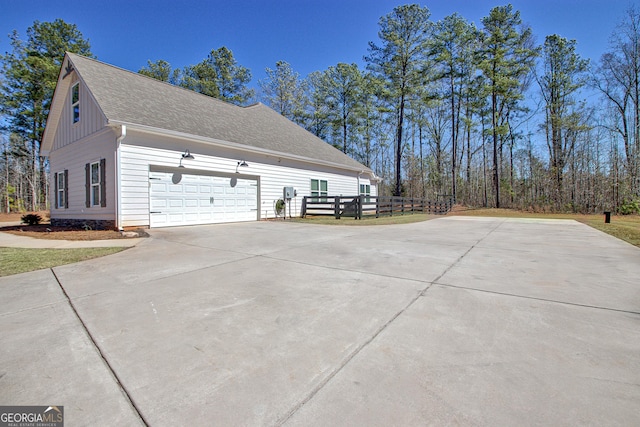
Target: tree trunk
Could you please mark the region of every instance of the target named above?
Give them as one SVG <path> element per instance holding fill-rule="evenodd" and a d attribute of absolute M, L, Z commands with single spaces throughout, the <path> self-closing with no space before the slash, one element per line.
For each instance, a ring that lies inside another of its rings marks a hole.
<path fill-rule="evenodd" d="M 455 99 L 453 70 L 451 70 L 450 82 L 451 98 L 451 122 L 452 128 L 451 132 L 452 140 L 451 167 L 452 174 L 451 189 L 451 193 L 454 199 L 456 198 L 456 171 L 457 167 L 456 163 L 457 157 L 457 135 L 456 122 Z"/>
<path fill-rule="evenodd" d="M 422 184 L 422 197 L 424 200 L 427 196 L 427 185 L 424 174 L 424 155 L 422 149 L 422 121 L 418 126 L 418 138 L 420 145 L 420 180 Z"/>
<path fill-rule="evenodd" d="M 345 110 L 344 103 L 343 105 L 343 116 L 342 120 L 343 126 L 343 151 L 346 155 L 347 153 L 347 119 L 348 115 Z"/>
<path fill-rule="evenodd" d="M 500 183 L 499 179 L 498 156 L 498 136 L 496 114 L 497 116 L 497 95 L 495 92 L 495 82 L 494 84 L 494 89 L 492 95 L 492 126 L 493 148 L 493 177 L 495 193 L 495 207 L 500 209 Z"/>
<path fill-rule="evenodd" d="M 394 196 L 402 196 L 401 179 L 401 169 L 402 147 L 402 135 L 404 114 L 405 98 L 402 93 L 400 101 L 399 113 L 397 131 L 397 140 L 395 166 L 396 166 L 395 175 L 396 175 L 395 184 Z"/>
<path fill-rule="evenodd" d="M 36 141 L 34 140 L 31 145 L 32 145 L 31 152 L 31 163 L 30 178 L 29 182 L 31 195 L 30 210 L 33 212 L 37 211 L 37 197 L 38 181 L 38 177 L 37 160 L 38 156 L 36 151 L 37 147 Z"/>
<path fill-rule="evenodd" d="M 6 174 L 5 187 L 6 213 L 10 213 L 10 207 L 9 186 L 9 151 L 8 147 L 6 147 L 5 152 L 5 170 Z"/>

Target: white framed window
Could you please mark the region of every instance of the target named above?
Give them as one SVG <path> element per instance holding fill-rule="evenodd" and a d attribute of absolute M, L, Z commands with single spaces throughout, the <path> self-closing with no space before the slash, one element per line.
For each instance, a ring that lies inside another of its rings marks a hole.
<path fill-rule="evenodd" d="M 85 165 L 86 185 L 86 199 L 85 204 L 87 208 L 95 206 L 106 207 L 106 191 L 105 182 L 106 174 L 105 167 L 106 163 L 104 158 L 99 160 Z"/>
<path fill-rule="evenodd" d="M 91 164 L 91 205 L 96 206 L 100 205 L 101 197 L 100 198 L 101 192 L 101 183 L 100 162 L 95 162 Z"/>
<path fill-rule="evenodd" d="M 59 209 L 68 208 L 68 171 L 64 170 L 55 174 L 55 207 Z"/>
<path fill-rule="evenodd" d="M 72 86 L 71 93 L 71 105 L 72 111 L 73 123 L 79 122 L 80 118 L 80 112 L 79 83 L 77 83 Z"/>
<path fill-rule="evenodd" d="M 365 196 L 365 201 L 368 202 L 370 201 L 371 189 L 371 188 L 370 184 L 360 184 L 360 189 L 359 194 L 363 196 Z"/>
<path fill-rule="evenodd" d="M 328 196 L 328 182 L 325 180 L 311 179 L 311 196 L 317 200 L 326 201 L 326 197 Z"/>

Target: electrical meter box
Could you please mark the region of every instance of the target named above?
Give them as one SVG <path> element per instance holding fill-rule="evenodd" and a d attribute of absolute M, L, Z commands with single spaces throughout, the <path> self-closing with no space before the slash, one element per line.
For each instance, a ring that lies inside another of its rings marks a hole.
<path fill-rule="evenodd" d="M 285 200 L 289 200 L 295 197 L 295 191 L 293 187 L 284 187 L 283 190 L 283 197 Z"/>

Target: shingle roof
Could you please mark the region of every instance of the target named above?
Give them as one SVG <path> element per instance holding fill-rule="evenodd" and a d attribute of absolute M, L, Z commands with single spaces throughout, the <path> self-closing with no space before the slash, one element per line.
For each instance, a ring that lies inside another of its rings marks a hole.
<path fill-rule="evenodd" d="M 334 164 L 351 169 L 371 170 L 261 103 L 246 107 L 241 107 L 101 62 L 71 53 L 67 54 L 75 69 L 104 113 L 108 121 L 134 124 L 191 135 L 230 142 L 256 148 Z"/>

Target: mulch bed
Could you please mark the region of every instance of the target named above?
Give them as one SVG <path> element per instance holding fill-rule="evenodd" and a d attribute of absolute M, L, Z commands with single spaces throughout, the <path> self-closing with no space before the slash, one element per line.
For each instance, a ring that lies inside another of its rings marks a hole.
<path fill-rule="evenodd" d="M 17 235 L 24 236 L 33 237 L 41 239 L 64 240 L 98 240 L 121 239 L 132 238 L 118 231 L 112 230 L 91 230 L 77 229 L 66 227 L 54 227 L 48 224 L 32 225 L 33 226 L 21 225 L 0 227 L 0 232 L 5 232 Z M 138 237 L 148 237 L 148 233 L 141 229 L 131 230 L 138 234 Z"/>

